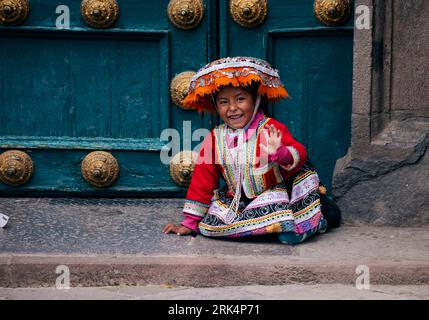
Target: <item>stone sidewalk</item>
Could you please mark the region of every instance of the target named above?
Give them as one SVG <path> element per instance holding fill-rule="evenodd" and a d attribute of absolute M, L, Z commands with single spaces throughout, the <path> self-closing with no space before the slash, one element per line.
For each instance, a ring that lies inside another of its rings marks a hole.
<path fill-rule="evenodd" d="M 174 287 L 158 286 L 132 287 L 97 287 L 75 288 L 59 290 L 55 288 L 0 288 L 0 300 L 375 300 L 429 300 L 429 285 L 411 286 L 390 286 L 382 285 L 372 286 L 368 289 L 358 289 L 353 285 L 333 284 L 318 284 L 314 285 L 292 284 L 293 285 L 271 286 L 238 286 L 207 288 Z"/>
<path fill-rule="evenodd" d="M 361 226 L 357 227 L 343 226 L 296 246 L 281 245 L 274 236 L 245 240 L 221 240 L 202 237 L 181 237 L 174 235 L 165 235 L 161 232 L 162 226 L 169 222 L 180 222 L 182 203 L 181 199 L 98 199 L 64 198 L 0 198 L 0 212 L 10 217 L 7 227 L 0 230 L 0 287 L 53 287 L 58 276 L 55 272 L 57 265 L 65 265 L 70 269 L 70 286 L 141 285 L 157 285 L 201 287 L 302 284 L 342 284 L 353 285 L 358 277 L 357 268 L 368 268 L 371 285 L 429 285 L 429 228 L 398 228 Z"/>

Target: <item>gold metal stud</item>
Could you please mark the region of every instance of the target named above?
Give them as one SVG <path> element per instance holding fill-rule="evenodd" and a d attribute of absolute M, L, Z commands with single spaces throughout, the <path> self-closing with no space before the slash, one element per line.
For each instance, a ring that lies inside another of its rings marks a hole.
<path fill-rule="evenodd" d="M 230 0 L 230 13 L 234 21 L 244 27 L 249 28 L 253 28 L 261 24 L 265 20 L 268 11 L 267 0 Z"/>
<path fill-rule="evenodd" d="M 317 19 L 323 24 L 331 26 L 340 25 L 346 22 L 351 15 L 352 5 L 351 0 L 315 0 L 314 5 L 314 12 Z"/>
<path fill-rule="evenodd" d="M 182 103 L 183 99 L 188 95 L 188 91 L 190 83 L 192 78 L 195 74 L 195 72 L 191 71 L 185 71 L 175 76 L 171 82 L 170 87 L 170 95 L 172 100 L 174 104 L 182 108 L 185 108 Z"/>
<path fill-rule="evenodd" d="M 18 150 L 10 150 L 6 151 L 0 155 L 0 180 L 4 183 L 8 185 L 15 186 L 19 186 L 25 184 L 29 182 L 33 174 L 34 168 L 32 160 L 30 156 L 25 152 Z"/>
<path fill-rule="evenodd" d="M 29 5 L 28 0 L 0 0 L 0 25 L 18 25 L 22 23 L 27 17 L 29 13 Z"/>
<path fill-rule="evenodd" d="M 85 180 L 92 185 L 98 187 L 107 187 L 113 184 L 116 180 L 119 174 L 119 168 L 118 161 L 110 153 L 103 151 L 95 151 L 90 153 L 86 156 L 82 162 L 81 167 L 81 172 Z"/>
<path fill-rule="evenodd" d="M 182 186 L 189 186 L 198 156 L 199 155 L 195 152 L 187 150 L 188 151 L 183 151 L 178 153 L 174 156 L 170 162 L 170 175 L 175 183 Z"/>
<path fill-rule="evenodd" d="M 167 11 L 169 19 L 177 28 L 185 30 L 193 29 L 197 27 L 200 23 L 204 15 L 204 4 L 202 0 L 170 0 Z"/>
<path fill-rule="evenodd" d="M 119 14 L 119 7 L 116 0 L 83 0 L 81 3 L 81 14 L 86 23 L 90 26 L 96 28 L 107 28 L 113 25 L 117 19 Z"/>

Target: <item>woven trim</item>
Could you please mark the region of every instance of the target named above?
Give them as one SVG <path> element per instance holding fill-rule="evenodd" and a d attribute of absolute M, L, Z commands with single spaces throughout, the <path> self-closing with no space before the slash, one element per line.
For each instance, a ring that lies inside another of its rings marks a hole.
<path fill-rule="evenodd" d="M 200 233 L 206 236 L 226 236 L 253 230 L 269 226 L 273 224 L 288 221 L 294 221 L 292 210 L 284 210 L 282 211 L 274 212 L 268 215 L 258 218 L 231 224 L 226 226 L 217 226 L 219 227 L 210 226 L 202 222 L 199 223 L 199 227 Z"/>
<path fill-rule="evenodd" d="M 183 213 L 188 213 L 196 216 L 203 217 L 205 216 L 208 210 L 209 206 L 209 205 L 204 204 L 197 201 L 187 200 L 184 205 Z"/>
<path fill-rule="evenodd" d="M 278 71 L 274 69 L 271 69 L 267 68 L 255 63 L 242 61 L 243 62 L 228 62 L 212 66 L 206 69 L 201 70 L 192 77 L 191 81 L 195 81 L 200 77 L 209 73 L 213 71 L 229 68 L 244 67 L 248 67 L 253 68 L 259 71 L 275 77 L 279 77 Z"/>

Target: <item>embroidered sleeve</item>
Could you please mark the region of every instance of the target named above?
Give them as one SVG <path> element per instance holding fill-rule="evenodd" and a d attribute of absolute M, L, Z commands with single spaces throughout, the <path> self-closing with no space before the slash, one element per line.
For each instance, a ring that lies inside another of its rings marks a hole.
<path fill-rule="evenodd" d="M 191 214 L 191 215 L 203 218 L 208 210 L 209 206 L 210 205 L 199 202 L 187 199 L 184 204 L 183 213 Z"/>
<path fill-rule="evenodd" d="M 195 166 L 190 185 L 187 193 L 183 211 L 185 218 L 182 224 L 186 226 L 194 224 L 196 218 L 199 222 L 204 217 L 207 212 L 211 202 L 215 189 L 217 189 L 219 185 L 219 172 L 215 162 L 214 147 L 214 137 L 211 132 L 203 141 L 197 162 Z M 190 214 L 195 217 L 193 223 L 188 219 Z"/>

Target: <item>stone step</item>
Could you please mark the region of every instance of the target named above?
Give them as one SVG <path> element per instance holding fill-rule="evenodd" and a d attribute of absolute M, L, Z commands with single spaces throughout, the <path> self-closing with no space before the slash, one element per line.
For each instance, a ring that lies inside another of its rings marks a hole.
<path fill-rule="evenodd" d="M 213 287 L 255 285 L 314 284 L 333 284 L 364 285 L 362 278 L 364 267 L 368 272 L 370 285 L 416 285 L 429 284 L 429 263 L 418 261 L 395 262 L 378 260 L 361 262 L 344 262 L 332 260 L 318 260 L 294 257 L 284 257 L 259 255 L 253 256 L 131 256 L 102 256 L 69 254 L 64 256 L 58 255 L 0 255 L 0 287 L 55 287 L 58 275 L 64 275 L 64 265 L 69 269 L 71 287 L 94 286 L 131 286 L 154 285 L 202 287 Z"/>
<path fill-rule="evenodd" d="M 184 237 L 162 234 L 162 226 L 169 222 L 180 222 L 182 199 L 89 199 L 67 198 L 0 198 L 0 212 L 10 217 L 7 227 L 0 230 L 0 287 L 20 287 L 55 286 L 58 275 L 55 271 L 59 265 L 67 266 L 70 272 L 70 286 L 139 285 L 164 285 L 202 287 L 247 285 L 310 284 L 328 284 L 332 283 L 353 284 L 362 279 L 364 270 L 369 271 L 370 284 L 389 285 L 416 285 L 429 283 L 429 228 L 410 228 L 359 226 L 344 226 L 313 238 L 302 244 L 294 246 L 284 245 L 278 242 L 275 236 L 250 239 L 223 240 L 203 237 Z"/>

